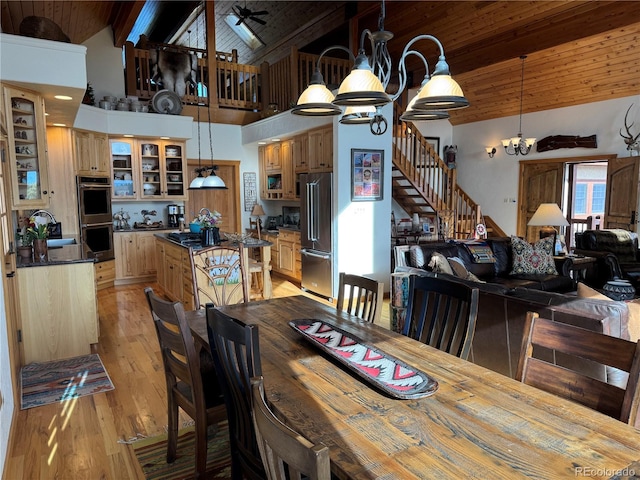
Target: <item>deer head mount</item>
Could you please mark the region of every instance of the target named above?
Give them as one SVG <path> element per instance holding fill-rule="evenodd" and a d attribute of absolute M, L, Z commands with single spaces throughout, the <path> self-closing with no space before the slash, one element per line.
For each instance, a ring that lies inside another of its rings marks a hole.
<path fill-rule="evenodd" d="M 627 118 L 630 111 L 633 105 L 632 103 L 625 114 L 624 123 L 627 135 L 623 134 L 620 128 L 620 134 L 624 140 L 627 145 L 627 149 L 631 152 L 635 151 L 640 153 L 640 142 L 639 140 L 640 136 L 640 132 L 634 136 L 631 132 L 630 128 L 634 125 L 633 121 L 629 126 L 627 123 L 628 122 Z"/>

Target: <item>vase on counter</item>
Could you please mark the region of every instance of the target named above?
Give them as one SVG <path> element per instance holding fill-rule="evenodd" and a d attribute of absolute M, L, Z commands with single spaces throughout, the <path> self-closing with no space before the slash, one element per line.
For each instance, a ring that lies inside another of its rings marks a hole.
<path fill-rule="evenodd" d="M 210 227 L 206 228 L 202 228 L 200 233 L 201 235 L 201 242 L 203 246 L 211 246 L 220 244 L 220 236 L 218 227 Z"/>
<path fill-rule="evenodd" d="M 19 257 L 23 259 L 23 261 L 31 261 L 31 260 L 33 256 L 33 248 L 30 244 L 26 246 L 19 246 L 17 250 Z"/>
<path fill-rule="evenodd" d="M 33 242 L 33 246 L 34 260 L 37 261 L 48 261 L 48 248 L 46 239 L 35 239 Z"/>

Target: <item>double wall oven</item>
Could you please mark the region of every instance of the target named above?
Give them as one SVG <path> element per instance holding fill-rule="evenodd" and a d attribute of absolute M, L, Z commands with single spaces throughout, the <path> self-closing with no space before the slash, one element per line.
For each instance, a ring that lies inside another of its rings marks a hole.
<path fill-rule="evenodd" d="M 77 176 L 77 187 L 81 240 L 84 258 L 96 258 L 98 262 L 113 259 L 114 255 L 113 232 L 113 222 L 111 200 L 111 183 L 109 177 L 93 177 Z"/>

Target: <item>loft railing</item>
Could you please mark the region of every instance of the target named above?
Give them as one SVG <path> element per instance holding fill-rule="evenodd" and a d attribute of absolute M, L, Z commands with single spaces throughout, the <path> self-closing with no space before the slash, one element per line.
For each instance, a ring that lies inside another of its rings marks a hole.
<path fill-rule="evenodd" d="M 209 75 L 207 50 L 142 42 L 143 48 L 137 48 L 131 42 L 127 42 L 124 49 L 125 61 L 125 84 L 126 94 L 136 96 L 141 100 L 149 100 L 162 88 L 153 57 L 161 50 L 181 55 L 194 55 L 198 57 L 195 78 L 189 77 L 182 100 L 184 104 L 196 104 L 207 105 L 209 101 L 207 92 L 210 86 L 215 83 L 216 96 L 210 101 L 222 107 L 244 110 L 261 111 L 271 104 L 279 111 L 288 110 L 296 103 L 300 94 L 308 85 L 315 70 L 319 56 L 298 52 L 297 48 L 292 48 L 290 56 L 272 64 L 265 63 L 259 67 L 237 63 L 237 52 L 216 52 L 216 74 L 214 83 Z M 324 56 L 319 66 L 326 84 L 331 88 L 338 85 L 349 73 L 352 67 L 352 61 Z M 184 61 L 191 61 L 191 56 Z"/>
<path fill-rule="evenodd" d="M 184 104 L 202 104 L 207 105 L 209 101 L 207 93 L 210 82 L 208 67 L 208 59 L 206 50 L 158 44 L 145 43 L 145 48 L 135 48 L 131 42 L 126 42 L 125 47 L 125 86 L 126 94 L 136 96 L 141 100 L 151 100 L 155 93 L 162 89 L 161 78 L 153 58 L 159 51 L 168 52 L 179 55 L 197 55 L 197 61 L 195 78 L 191 75 L 185 85 L 185 94 L 181 97 Z M 216 52 L 216 99 L 218 106 L 247 110 L 257 110 L 261 109 L 260 96 L 260 78 L 261 68 L 237 63 L 237 52 Z M 184 60 L 189 66 L 192 58 L 188 57 Z"/>

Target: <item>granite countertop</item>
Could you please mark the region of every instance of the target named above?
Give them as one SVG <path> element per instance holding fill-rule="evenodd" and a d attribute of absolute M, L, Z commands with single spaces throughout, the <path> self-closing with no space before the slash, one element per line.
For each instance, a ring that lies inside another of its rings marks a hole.
<path fill-rule="evenodd" d="M 162 232 L 158 232 L 155 236 L 162 239 L 185 248 L 189 248 L 190 247 L 195 250 L 202 249 L 202 245 L 198 243 L 190 243 L 188 244 L 182 243 L 176 239 L 170 237 L 170 233 Z M 266 240 L 259 240 L 256 238 L 250 238 L 241 243 L 247 248 L 252 248 L 268 246 L 272 246 L 274 244 Z M 233 247 L 238 244 L 235 242 L 231 242 L 224 238 L 224 234 L 221 232 L 221 246 L 226 246 Z M 185 234 L 190 232 L 181 232 Z"/>
<path fill-rule="evenodd" d="M 48 266 L 61 265 L 79 263 L 95 263 L 95 258 L 83 258 L 82 246 L 78 243 L 73 245 L 67 245 L 59 247 L 48 247 L 48 260 L 33 260 L 29 261 L 24 259 L 18 255 L 16 257 L 16 264 L 17 268 L 31 267 Z"/>

